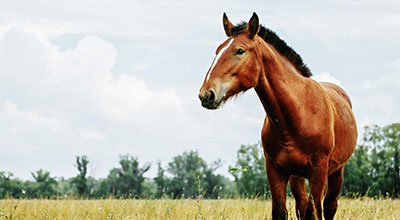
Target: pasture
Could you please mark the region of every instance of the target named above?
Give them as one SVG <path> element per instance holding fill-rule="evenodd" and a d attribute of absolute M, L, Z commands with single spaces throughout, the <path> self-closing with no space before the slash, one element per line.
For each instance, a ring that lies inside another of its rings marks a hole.
<path fill-rule="evenodd" d="M 235 199 L 213 200 L 168 200 L 164 199 L 156 200 L 118 200 L 114 199 L 98 200 L 74 200 L 70 199 L 62 200 L 20 200 L 6 199 L 0 201 L 0 219 L 271 219 L 271 201 L 266 201 L 254 199 Z M 339 201 L 340 205 L 335 219 L 364 219 L 395 220 L 400 218 L 400 200 L 362 198 L 352 199 L 341 198 Z M 294 206 L 294 199 L 289 199 L 287 203 L 289 212 L 289 219 L 295 219 Z"/>

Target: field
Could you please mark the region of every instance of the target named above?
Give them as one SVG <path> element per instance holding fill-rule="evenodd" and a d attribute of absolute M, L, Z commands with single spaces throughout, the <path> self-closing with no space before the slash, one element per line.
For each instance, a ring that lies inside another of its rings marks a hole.
<path fill-rule="evenodd" d="M 9 200 L 0 200 L 0 219 L 271 219 L 271 201 L 239 199 L 229 200 L 110 200 Z M 400 219 L 400 200 L 390 200 L 386 199 L 376 200 L 366 198 L 358 199 L 341 199 L 339 203 L 339 209 L 337 213 L 336 219 L 377 219 L 381 220 L 388 219 Z M 295 219 L 294 206 L 294 200 L 289 199 L 287 204 L 289 208 L 289 219 Z"/>

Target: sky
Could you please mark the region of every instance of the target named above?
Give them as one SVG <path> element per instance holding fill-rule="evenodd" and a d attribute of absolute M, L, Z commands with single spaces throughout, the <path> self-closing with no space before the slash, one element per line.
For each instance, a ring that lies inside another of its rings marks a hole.
<path fill-rule="evenodd" d="M 77 155 L 87 155 L 89 159 L 89 175 L 98 178 L 106 177 L 111 168 L 118 166 L 119 155 L 129 154 L 139 158 L 140 163 L 150 162 L 154 165 L 147 176 L 154 177 L 157 162 L 161 161 L 164 166 L 176 155 L 191 150 L 196 150 L 208 163 L 220 158 L 224 164 L 217 172 L 228 175 L 228 166 L 234 164 L 236 152 L 241 144 L 256 144 L 260 139 L 261 129 L 265 113 L 254 91 L 250 90 L 238 98 L 230 101 L 221 109 L 213 111 L 202 108 L 197 94 L 218 46 L 226 39 L 222 24 L 222 15 L 225 11 L 232 22 L 247 21 L 255 11 L 264 26 L 273 30 L 300 54 L 313 73 L 316 80 L 336 82 L 350 94 L 360 133 L 365 125 L 375 124 L 384 125 L 400 121 L 400 1 L 380 0 L 270 1 L 205 0 L 201 1 L 153 0 L 144 1 L 78 0 L 68 0 L 12 1 L 0 0 L 0 171 L 12 172 L 17 178 L 32 179 L 31 172 L 41 169 L 49 170 L 52 176 L 72 177 L 78 173 L 73 164 Z"/>

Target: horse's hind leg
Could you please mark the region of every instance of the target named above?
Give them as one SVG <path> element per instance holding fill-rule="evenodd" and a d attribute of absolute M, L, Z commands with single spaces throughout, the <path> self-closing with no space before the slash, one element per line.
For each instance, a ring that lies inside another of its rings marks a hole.
<path fill-rule="evenodd" d="M 326 220 L 330 220 L 333 219 L 337 209 L 338 203 L 338 197 L 340 193 L 342 187 L 343 181 L 343 171 L 343 167 L 341 168 L 330 175 L 328 177 L 328 190 L 324 200 L 324 216 Z"/>
<path fill-rule="evenodd" d="M 296 203 L 296 215 L 298 219 L 305 219 L 306 210 L 308 202 L 306 191 L 306 188 L 305 179 L 301 177 L 291 176 L 290 179 L 290 185 L 291 191 L 295 199 Z"/>

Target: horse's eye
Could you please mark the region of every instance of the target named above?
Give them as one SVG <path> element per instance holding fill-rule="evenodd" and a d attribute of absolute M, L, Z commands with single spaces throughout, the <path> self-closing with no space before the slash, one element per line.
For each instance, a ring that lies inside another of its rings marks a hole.
<path fill-rule="evenodd" d="M 245 50 L 241 48 L 239 48 L 235 51 L 235 55 L 241 55 L 245 53 Z"/>

